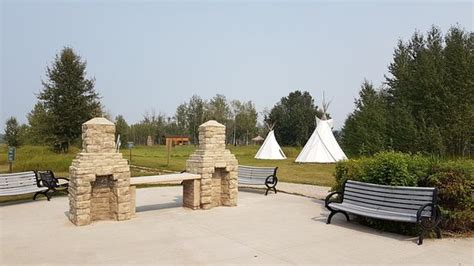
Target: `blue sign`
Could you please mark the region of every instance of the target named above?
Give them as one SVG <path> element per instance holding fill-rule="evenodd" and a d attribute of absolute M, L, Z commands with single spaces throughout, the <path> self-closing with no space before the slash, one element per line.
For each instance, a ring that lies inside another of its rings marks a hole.
<path fill-rule="evenodd" d="M 14 147 L 8 147 L 8 161 L 11 162 L 15 160 L 16 150 L 16 148 Z"/>

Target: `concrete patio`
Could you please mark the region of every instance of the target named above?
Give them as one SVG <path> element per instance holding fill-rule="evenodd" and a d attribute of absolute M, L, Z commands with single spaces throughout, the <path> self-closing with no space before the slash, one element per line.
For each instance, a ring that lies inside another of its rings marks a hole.
<path fill-rule="evenodd" d="M 260 191 L 243 191 L 239 193 L 238 206 L 233 208 L 221 207 L 205 211 L 193 211 L 181 207 L 182 199 L 181 186 L 137 189 L 137 217 L 127 221 L 99 221 L 88 226 L 76 227 L 65 216 L 69 208 L 67 197 L 55 197 L 49 202 L 44 200 L 20 202 L 0 205 L 1 234 L 0 239 L 0 264 L 127 264 L 137 263 L 142 264 L 370 264 L 418 264 L 473 265 L 473 239 L 427 239 L 421 247 L 416 245 L 415 238 L 381 232 L 353 223 L 347 223 L 342 216 L 335 216 L 331 225 L 325 225 L 327 214 L 322 201 L 309 198 L 281 193 L 263 196 Z"/>

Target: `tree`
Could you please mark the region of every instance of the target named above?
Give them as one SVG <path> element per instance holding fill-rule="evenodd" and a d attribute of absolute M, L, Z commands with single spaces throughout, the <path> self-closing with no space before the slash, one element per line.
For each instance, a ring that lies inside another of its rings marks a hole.
<path fill-rule="evenodd" d="M 255 106 L 251 101 L 246 102 L 242 102 L 235 100 L 231 102 L 232 115 L 235 119 L 233 121 L 229 121 L 229 132 L 232 128 L 232 143 L 244 143 L 247 145 L 249 144 L 249 140 L 257 131 L 257 119 L 258 115 Z"/>
<path fill-rule="evenodd" d="M 39 102 L 43 105 L 48 118 L 52 141 L 56 147 L 60 146 L 62 151 L 67 151 L 70 144 L 78 139 L 81 134 L 81 125 L 88 120 L 94 117 L 102 115 L 102 108 L 99 100 L 99 96 L 94 87 L 95 80 L 86 78 L 86 62 L 82 60 L 80 56 L 76 55 L 72 48 L 64 47 L 61 51 L 55 58 L 51 65 L 47 67 L 46 73 L 47 81 L 42 81 L 43 89 L 38 96 Z"/>
<path fill-rule="evenodd" d="M 444 38 L 439 28 L 433 26 L 428 32 L 426 38 L 417 31 L 406 44 L 400 40 L 394 54 L 394 58 L 389 67 L 390 75 L 386 77 L 388 87 L 387 93 L 389 129 L 388 134 L 393 148 L 400 151 L 419 152 L 441 155 L 455 155 L 468 156 L 473 153 L 474 109 L 474 74 L 473 33 L 469 33 L 457 26 L 450 29 Z"/>
<path fill-rule="evenodd" d="M 129 140 L 130 142 L 130 137 L 129 139 L 130 133 L 130 128 L 128 124 L 122 115 L 118 115 L 115 119 L 116 130 L 115 135 L 115 139 L 117 139 L 117 136 L 120 135 L 120 140 L 122 144 L 122 146 L 126 145 Z"/>
<path fill-rule="evenodd" d="M 4 133 L 4 138 L 8 146 L 17 147 L 19 147 L 21 143 L 20 142 L 20 126 L 16 118 L 15 117 L 11 117 L 6 121 L 6 125 Z"/>
<path fill-rule="evenodd" d="M 53 122 L 47 112 L 43 103 L 41 102 L 37 102 L 34 107 L 32 111 L 27 114 L 28 123 L 30 127 L 28 132 L 29 142 L 33 144 L 41 144 L 39 145 L 49 144 L 54 142 L 54 136 L 51 130 L 51 126 L 50 126 Z"/>
<path fill-rule="evenodd" d="M 375 90 L 371 82 L 364 79 L 359 94 L 359 98 L 355 102 L 355 109 L 348 117 L 345 122 L 341 133 L 343 150 L 349 154 L 354 155 L 372 155 L 379 151 L 384 150 L 387 146 L 387 141 L 386 137 L 387 129 L 387 120 L 386 103 L 382 93 Z"/>
<path fill-rule="evenodd" d="M 189 122 L 187 118 L 188 107 L 186 103 L 182 103 L 184 104 L 181 104 L 177 107 L 176 112 L 174 118 L 175 121 L 178 134 L 187 134 L 189 131 Z"/>
<path fill-rule="evenodd" d="M 283 97 L 271 110 L 269 115 L 265 119 L 267 123 L 276 124 L 275 129 L 275 135 L 281 145 L 304 145 L 311 135 L 315 128 L 315 116 L 321 117 L 322 112 L 320 112 L 315 104 L 313 99 L 309 92 L 302 92 L 298 90 L 290 93 L 287 97 Z"/>
<path fill-rule="evenodd" d="M 205 122 L 206 116 L 205 118 L 206 112 L 206 102 L 196 95 L 193 95 L 189 101 L 187 108 L 187 118 L 189 130 L 189 133 L 192 138 L 194 144 L 198 144 L 199 135 L 198 128 L 201 124 Z"/>

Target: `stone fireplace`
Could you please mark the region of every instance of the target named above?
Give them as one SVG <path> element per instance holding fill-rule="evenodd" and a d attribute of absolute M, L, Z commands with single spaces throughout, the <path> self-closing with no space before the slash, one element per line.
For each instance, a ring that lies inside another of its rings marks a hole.
<path fill-rule="evenodd" d="M 186 171 L 190 173 L 201 175 L 201 180 L 197 181 L 185 181 L 183 185 L 186 207 L 208 209 L 218 206 L 236 206 L 238 190 L 237 185 L 237 178 L 238 162 L 234 155 L 225 147 L 225 126 L 213 120 L 211 120 L 199 126 L 199 147 L 189 158 L 186 163 Z M 196 202 L 193 207 L 186 203 L 186 195 L 195 195 Z M 200 194 L 198 198 L 196 194 Z"/>
<path fill-rule="evenodd" d="M 70 167 L 69 198 L 69 219 L 76 225 L 86 225 L 98 220 L 126 220 L 131 218 L 131 209 L 136 206 L 131 206 L 130 183 L 130 169 L 127 160 L 123 158 L 121 153 L 116 152 L 114 139 L 115 135 L 115 125 L 111 122 L 104 118 L 95 118 L 85 122 L 82 126 L 82 132 L 83 148 L 73 161 Z"/>

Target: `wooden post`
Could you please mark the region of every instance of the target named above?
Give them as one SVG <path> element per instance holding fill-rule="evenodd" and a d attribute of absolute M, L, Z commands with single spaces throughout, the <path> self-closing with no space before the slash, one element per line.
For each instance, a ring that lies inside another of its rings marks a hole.
<path fill-rule="evenodd" d="M 9 173 L 12 173 L 12 161 L 9 161 Z"/>
<path fill-rule="evenodd" d="M 166 139 L 167 155 L 167 166 L 169 166 L 170 159 L 171 147 L 172 143 L 171 139 Z"/>

